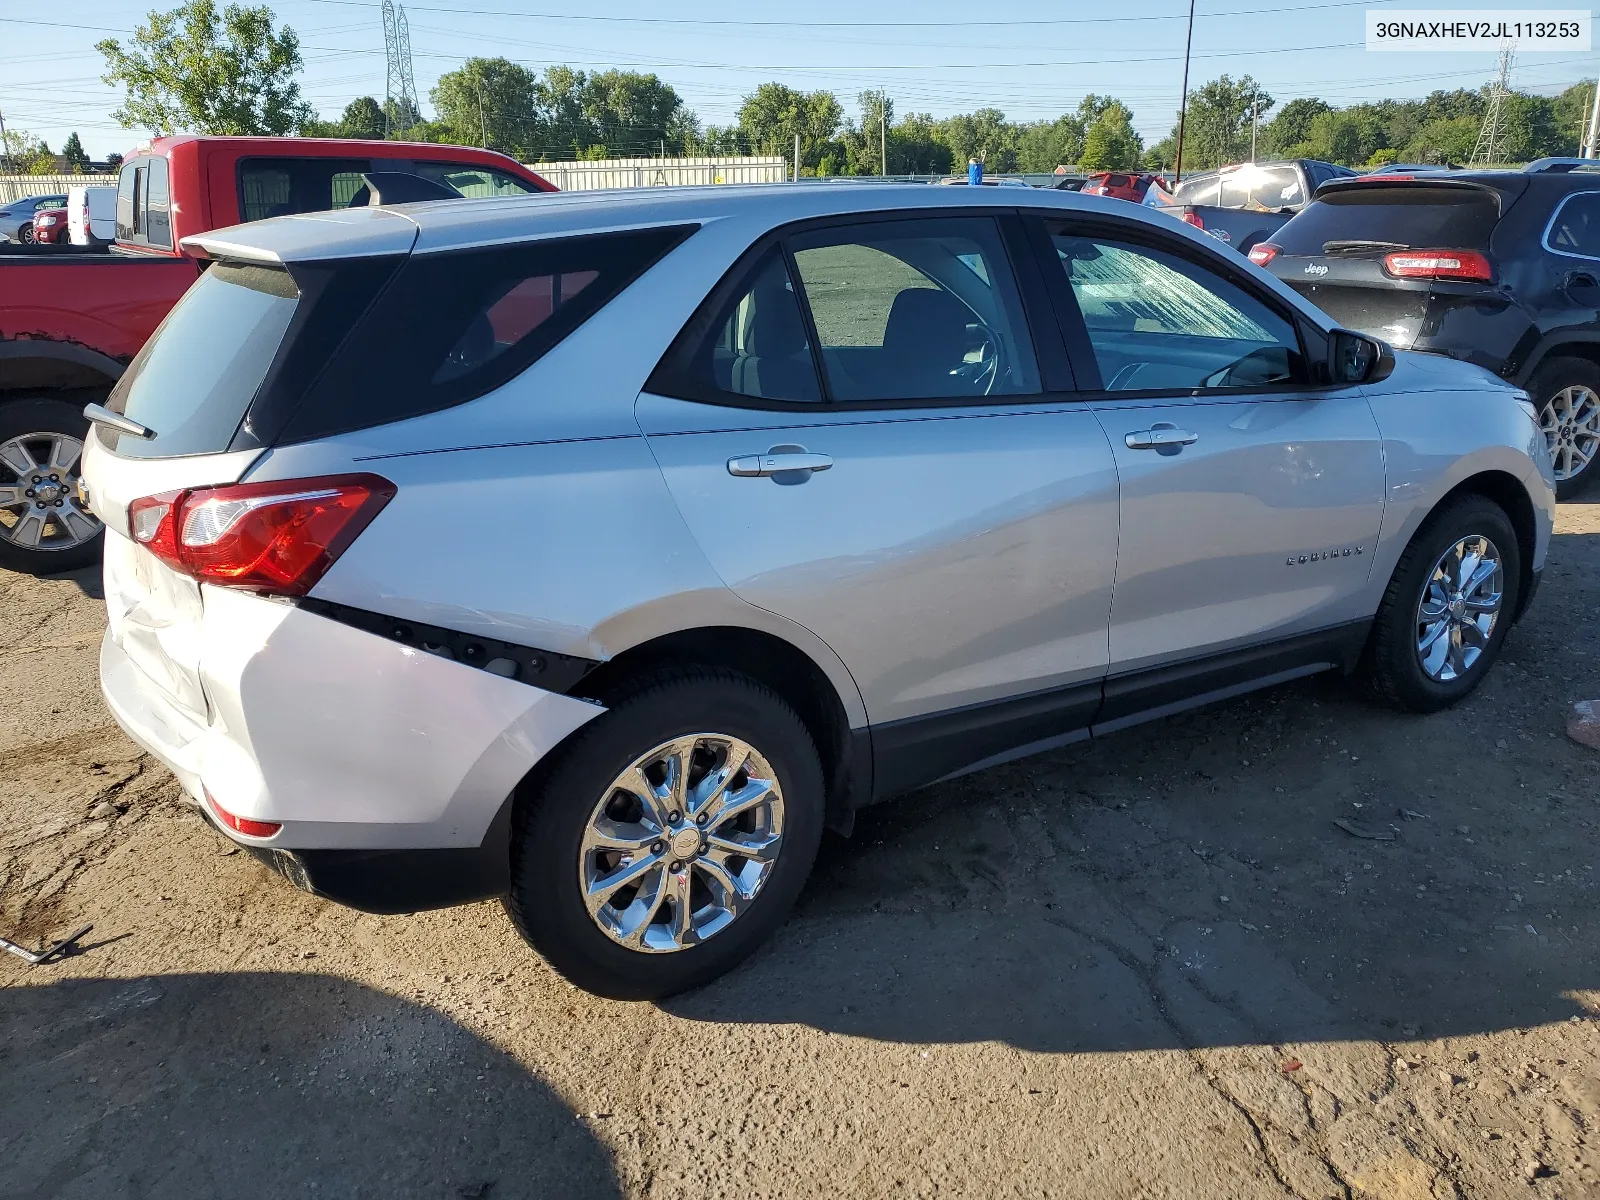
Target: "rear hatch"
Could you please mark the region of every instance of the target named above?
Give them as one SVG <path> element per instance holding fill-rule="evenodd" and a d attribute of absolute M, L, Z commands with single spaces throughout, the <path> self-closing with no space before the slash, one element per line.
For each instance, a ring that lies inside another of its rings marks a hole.
<path fill-rule="evenodd" d="M 1491 238 L 1503 212 L 1526 183 L 1513 177 L 1495 185 L 1480 181 L 1367 177 L 1325 184 L 1311 204 L 1284 225 L 1251 257 L 1323 310 L 1337 325 L 1370 334 L 1405 349 L 1424 344 L 1450 306 L 1496 303 L 1498 273 L 1490 252 Z"/>
<path fill-rule="evenodd" d="M 122 376 L 106 406 L 154 432 L 147 439 L 97 424 L 86 448 L 85 479 L 90 505 L 106 523 L 105 586 L 110 638 L 173 706 L 203 726 L 207 706 L 198 673 L 203 601 L 197 581 L 170 568 L 130 537 L 128 505 L 141 498 L 238 481 L 262 452 L 258 449 L 230 449 L 248 408 L 267 375 L 300 304 L 300 291 L 286 270 L 277 266 L 219 262 L 210 266 L 169 315 Z"/>

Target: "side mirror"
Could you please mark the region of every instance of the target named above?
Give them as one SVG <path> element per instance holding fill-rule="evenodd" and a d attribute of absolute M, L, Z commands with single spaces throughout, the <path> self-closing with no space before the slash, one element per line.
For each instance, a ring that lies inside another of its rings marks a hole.
<path fill-rule="evenodd" d="M 1377 339 L 1346 330 L 1335 330 L 1330 334 L 1329 378 L 1336 385 L 1375 382 L 1387 376 L 1393 370 L 1394 360 L 1390 347 Z"/>

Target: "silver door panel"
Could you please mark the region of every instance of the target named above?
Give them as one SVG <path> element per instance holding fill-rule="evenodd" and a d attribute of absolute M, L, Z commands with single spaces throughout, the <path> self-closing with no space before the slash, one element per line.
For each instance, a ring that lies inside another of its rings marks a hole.
<path fill-rule="evenodd" d="M 645 393 L 639 400 L 640 424 L 655 431 L 717 420 L 759 427 L 651 436 L 650 443 L 674 498 L 714 569 L 739 597 L 798 622 L 834 648 L 859 684 L 870 720 L 885 722 L 1099 677 L 1107 666 L 1107 624 L 1117 541 L 1117 493 L 1114 461 L 1095 415 L 1085 407 L 1019 407 L 817 414 L 816 421 L 771 426 L 772 412 L 718 409 Z M 830 456 L 834 465 L 795 482 L 730 475 L 728 460 L 763 453 L 783 444 Z"/>
<path fill-rule="evenodd" d="M 1121 544 L 1110 638 L 1111 669 L 1118 672 L 1370 616 L 1361 609 L 1384 504 L 1384 468 L 1378 430 L 1364 396 L 1349 391 L 1312 398 L 1241 397 L 1105 400 L 1095 404 L 1116 456 L 1122 488 Z M 1168 426 L 1196 437 L 1191 444 L 1155 449 L 1129 449 L 1127 436 Z"/>

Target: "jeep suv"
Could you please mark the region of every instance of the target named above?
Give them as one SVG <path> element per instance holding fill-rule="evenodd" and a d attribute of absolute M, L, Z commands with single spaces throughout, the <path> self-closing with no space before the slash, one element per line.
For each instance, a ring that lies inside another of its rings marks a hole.
<path fill-rule="evenodd" d="M 1339 322 L 1407 349 L 1422 350 L 1478 364 L 1531 393 L 1553 459 L 1559 498 L 1568 500 L 1600 476 L 1594 462 L 1600 457 L 1600 177 L 1595 160 L 1546 158 L 1522 170 L 1373 175 L 1331 181 L 1319 188 L 1314 202 L 1249 255 Z"/>

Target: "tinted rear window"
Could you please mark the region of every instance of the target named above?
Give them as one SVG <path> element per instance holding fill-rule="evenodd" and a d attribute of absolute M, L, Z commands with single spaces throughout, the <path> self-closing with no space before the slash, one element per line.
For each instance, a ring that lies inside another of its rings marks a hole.
<path fill-rule="evenodd" d="M 117 383 L 107 406 L 156 431 L 152 440 L 118 434 L 100 425 L 100 435 L 116 453 L 131 457 L 166 457 L 226 451 L 279 348 L 299 303 L 299 291 L 287 271 L 219 263 L 209 268 L 179 302 Z"/>
<path fill-rule="evenodd" d="M 1320 256 L 1326 253 L 1329 243 L 1391 243 L 1373 246 L 1375 251 L 1402 248 L 1488 249 L 1490 236 L 1500 216 L 1496 194 L 1476 188 L 1364 185 L 1323 195 L 1281 228 L 1271 240 L 1290 255 Z"/>
<path fill-rule="evenodd" d="M 586 321 L 695 227 L 686 226 L 558 239 L 408 257 L 306 392 L 273 388 L 269 412 L 251 412 L 250 433 L 258 442 L 294 442 L 383 424 L 439 410 L 478 397 L 509 381 Z"/>
<path fill-rule="evenodd" d="M 238 172 L 241 221 L 248 222 L 295 213 L 323 211 L 347 207 L 366 186 L 361 174 L 372 169 L 369 159 L 307 158 L 251 158 L 240 161 Z"/>

